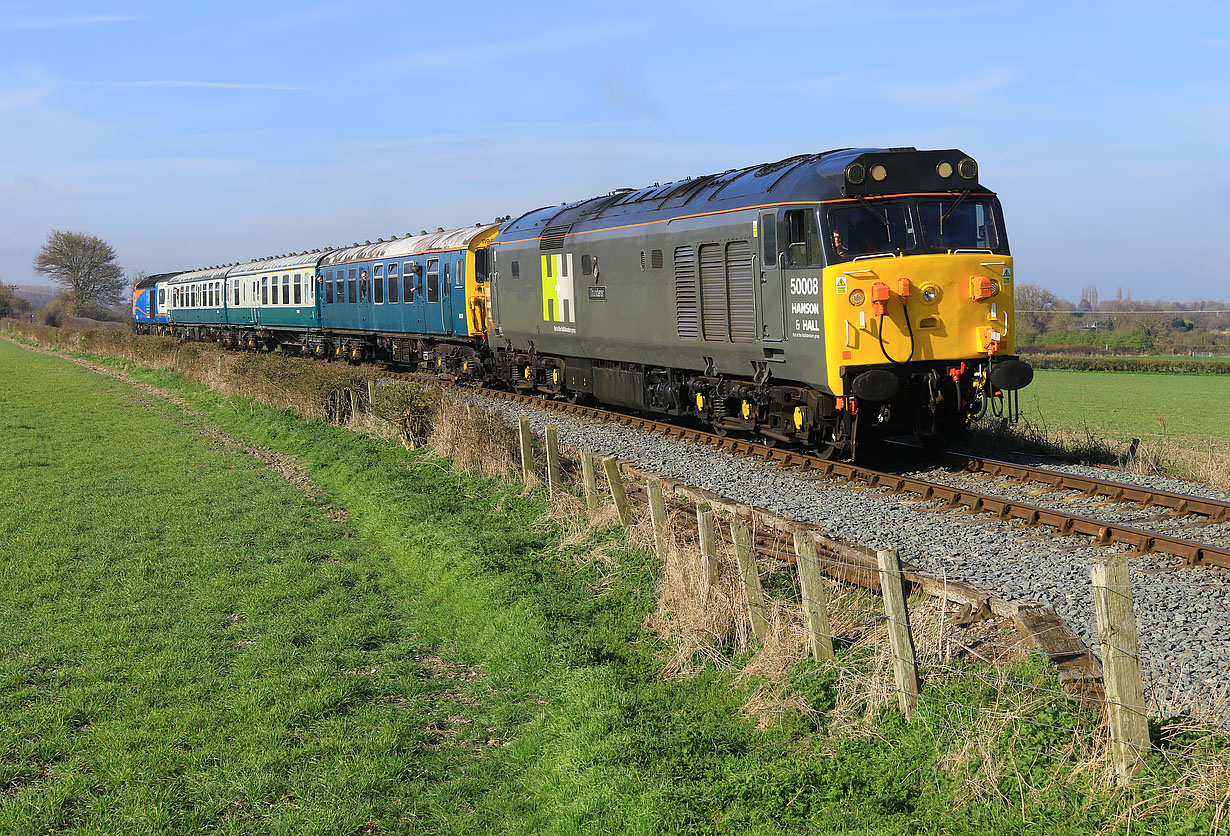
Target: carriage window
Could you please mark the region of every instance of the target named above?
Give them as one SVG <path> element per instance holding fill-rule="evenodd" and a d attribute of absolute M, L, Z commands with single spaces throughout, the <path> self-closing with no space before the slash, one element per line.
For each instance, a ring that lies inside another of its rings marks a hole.
<path fill-rule="evenodd" d="M 295 274 L 293 282 L 293 300 L 295 305 L 299 305 L 302 304 L 302 287 L 301 278 L 302 274 Z"/>
<path fill-rule="evenodd" d="M 403 300 L 407 303 L 414 303 L 414 286 L 415 272 L 413 262 L 406 262 L 403 274 Z"/>
<path fill-rule="evenodd" d="M 793 267 L 802 267 L 820 264 L 821 245 L 815 209 L 787 210 L 785 217 L 788 235 L 787 250 L 787 265 Z"/>
<path fill-rule="evenodd" d="M 337 304 L 345 304 L 345 270 L 339 269 L 336 276 L 336 292 L 335 299 Z"/>
<path fill-rule="evenodd" d="M 238 307 L 240 303 L 240 283 L 238 280 L 234 280 L 233 285 L 233 304 Z"/>
<path fill-rule="evenodd" d="M 429 259 L 427 264 L 426 287 L 426 302 L 430 304 L 439 302 L 439 259 Z"/>
<path fill-rule="evenodd" d="M 261 305 L 268 305 L 268 277 L 263 277 L 261 281 Z"/>
<path fill-rule="evenodd" d="M 350 268 L 348 277 L 349 281 L 348 288 L 348 299 L 351 304 L 357 304 L 358 300 L 358 293 L 357 272 L 357 268 Z"/>
<path fill-rule="evenodd" d="M 374 294 L 373 301 L 378 304 L 384 304 L 384 297 L 385 281 L 383 276 L 376 275 L 374 279 Z"/>
<path fill-rule="evenodd" d="M 290 278 L 289 274 L 284 274 L 282 278 L 282 301 L 284 305 L 291 305 L 290 284 Z"/>
<path fill-rule="evenodd" d="M 334 288 L 331 273 L 324 283 L 325 293 L 325 304 L 334 304 Z"/>
<path fill-rule="evenodd" d="M 373 277 L 380 279 L 383 275 L 383 264 L 374 264 L 373 267 Z"/>
<path fill-rule="evenodd" d="M 399 301 L 398 296 L 398 281 L 398 263 L 390 263 L 388 266 L 388 303 L 395 303 Z"/>

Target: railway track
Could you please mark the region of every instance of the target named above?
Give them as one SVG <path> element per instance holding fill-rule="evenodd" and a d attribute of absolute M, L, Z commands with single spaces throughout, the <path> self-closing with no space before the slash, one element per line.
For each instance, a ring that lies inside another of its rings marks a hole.
<path fill-rule="evenodd" d="M 1230 568 L 1230 547 L 1196 541 L 1111 520 L 1095 518 L 1054 507 L 1048 507 L 914 476 L 874 469 L 854 463 L 829 461 L 795 450 L 767 446 L 761 443 L 581 404 L 547 400 L 535 396 L 507 391 L 482 389 L 484 396 L 522 403 L 584 419 L 617 424 L 723 450 L 745 457 L 754 457 L 801 478 L 841 479 L 865 488 L 879 488 L 895 494 L 915 494 L 923 501 L 940 500 L 946 508 L 1052 528 L 1062 535 L 1083 535 L 1099 545 L 1128 545 L 1142 554 L 1156 553 L 1178 557 L 1184 567 L 1211 566 Z M 1128 503 L 1161 510 L 1170 517 L 1198 516 L 1213 524 L 1230 522 L 1230 503 L 1007 462 L 948 453 L 943 458 L 944 466 L 985 479 L 1001 478 L 1020 483 L 1036 483 L 1045 489 L 1034 493 L 1065 491 L 1073 495 L 1099 498 L 1107 504 Z M 439 383 L 439 379 L 431 376 L 389 373 L 389 377 Z"/>

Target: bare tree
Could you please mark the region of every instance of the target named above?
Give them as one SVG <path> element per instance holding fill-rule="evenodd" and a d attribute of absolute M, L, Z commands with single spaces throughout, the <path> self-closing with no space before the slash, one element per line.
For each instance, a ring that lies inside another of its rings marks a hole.
<path fill-rule="evenodd" d="M 34 271 L 50 277 L 63 287 L 70 306 L 78 310 L 84 310 L 109 307 L 120 302 L 128 286 L 114 250 L 109 243 L 96 236 L 64 230 L 53 230 L 34 262 Z"/>
<path fill-rule="evenodd" d="M 1060 309 L 1059 300 L 1054 292 L 1033 284 L 1017 285 L 1015 292 L 1015 303 L 1018 317 L 1025 326 L 1039 333 L 1045 333 L 1050 325 L 1053 311 Z"/>

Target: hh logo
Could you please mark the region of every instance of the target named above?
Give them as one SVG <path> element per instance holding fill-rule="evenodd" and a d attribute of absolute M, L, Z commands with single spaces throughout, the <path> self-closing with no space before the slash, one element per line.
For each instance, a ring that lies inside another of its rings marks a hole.
<path fill-rule="evenodd" d="M 542 288 L 544 321 L 575 323 L 575 310 L 572 254 L 542 255 Z"/>

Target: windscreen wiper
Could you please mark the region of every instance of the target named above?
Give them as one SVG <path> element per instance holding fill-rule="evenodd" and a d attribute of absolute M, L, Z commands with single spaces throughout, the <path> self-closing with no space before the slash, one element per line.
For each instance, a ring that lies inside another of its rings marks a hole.
<path fill-rule="evenodd" d="M 886 212 L 882 213 L 870 205 L 869 201 L 865 197 L 860 195 L 856 195 L 859 208 L 863 210 L 868 216 L 882 225 L 887 229 L 891 226 Z"/>
<path fill-rule="evenodd" d="M 942 224 L 970 194 L 970 190 L 964 190 L 948 210 L 941 215 L 940 222 Z"/>

